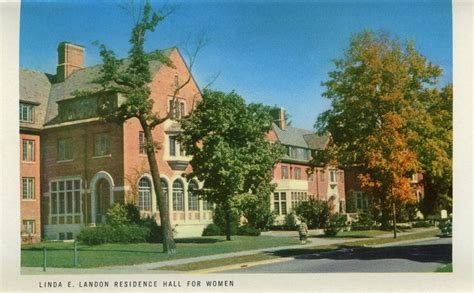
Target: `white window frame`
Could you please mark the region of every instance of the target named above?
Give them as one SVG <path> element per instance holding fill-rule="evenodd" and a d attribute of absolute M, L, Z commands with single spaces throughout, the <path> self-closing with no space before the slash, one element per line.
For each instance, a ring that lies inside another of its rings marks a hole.
<path fill-rule="evenodd" d="M 22 232 L 21 230 L 22 235 L 32 235 L 36 234 L 36 220 L 32 219 L 27 219 L 22 221 Z"/>
<path fill-rule="evenodd" d="M 168 101 L 168 111 L 171 111 L 173 100 L 175 100 L 175 108 L 171 116 L 173 120 L 175 120 L 183 118 L 186 114 L 186 107 L 185 100 L 182 98 L 176 97 L 178 98 L 173 99 L 171 96 L 170 99 Z"/>
<path fill-rule="evenodd" d="M 34 122 L 35 106 L 30 104 L 24 103 L 20 103 L 20 121 L 23 122 L 32 123 Z"/>
<path fill-rule="evenodd" d="M 290 175 L 289 177 L 289 167 L 287 166 L 281 166 L 281 179 L 289 179 Z M 284 171 L 285 169 L 285 173 Z"/>
<path fill-rule="evenodd" d="M 145 133 L 143 131 L 139 131 L 139 154 L 144 155 L 146 155 L 146 142 Z"/>
<path fill-rule="evenodd" d="M 83 193 L 82 186 L 82 179 L 79 177 L 70 177 L 66 178 L 62 178 L 51 180 L 49 184 L 49 192 L 50 196 L 49 205 L 49 223 L 54 225 L 59 223 L 59 218 L 64 216 L 64 222 L 66 225 L 68 216 L 72 216 L 72 224 L 78 224 L 83 223 L 82 203 L 83 205 L 82 197 Z M 53 217 L 56 217 L 56 223 L 51 222 Z M 76 221 L 76 216 L 80 216 L 80 220 Z M 61 202 L 63 205 L 63 210 L 61 213 Z M 67 211 L 70 206 L 71 212 Z M 69 203 L 69 194 L 70 198 L 71 203 Z"/>
<path fill-rule="evenodd" d="M 337 170 L 335 169 L 331 169 L 330 172 L 329 177 L 330 183 L 337 183 Z"/>
<path fill-rule="evenodd" d="M 35 198 L 35 178 L 33 177 L 22 177 L 22 199 L 25 200 L 34 200 Z"/>
<path fill-rule="evenodd" d="M 172 189 L 172 205 L 173 211 L 178 212 L 184 211 L 184 186 L 183 182 L 179 179 L 177 179 L 173 182 Z M 175 186 L 176 182 L 177 183 L 181 185 L 180 187 Z"/>
<path fill-rule="evenodd" d="M 146 177 L 141 177 L 138 183 L 138 207 L 141 212 L 151 212 L 152 210 L 152 185 L 150 179 Z M 148 186 L 142 185 L 140 184 L 143 182 L 147 182 Z"/>
<path fill-rule="evenodd" d="M 35 141 L 31 139 L 23 139 L 22 142 L 22 161 L 27 162 L 34 162 L 35 160 Z"/>
<path fill-rule="evenodd" d="M 198 189 L 198 185 L 196 182 L 192 181 L 188 184 L 188 210 L 191 211 L 199 211 L 199 200 L 198 196 L 193 192 Z"/>

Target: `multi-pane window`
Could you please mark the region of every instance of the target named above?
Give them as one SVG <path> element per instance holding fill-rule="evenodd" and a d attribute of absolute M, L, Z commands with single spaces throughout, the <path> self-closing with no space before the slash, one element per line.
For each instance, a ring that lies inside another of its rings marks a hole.
<path fill-rule="evenodd" d="M 81 209 L 82 211 L 81 202 L 81 179 L 68 179 L 66 180 L 55 180 L 50 182 L 50 193 L 51 199 L 50 204 L 51 224 L 68 224 L 81 223 Z"/>
<path fill-rule="evenodd" d="M 286 215 L 287 213 L 286 194 L 286 192 L 279 192 L 281 193 L 275 192 L 274 195 L 274 210 L 277 215 Z"/>
<path fill-rule="evenodd" d="M 22 180 L 22 198 L 25 199 L 34 199 L 35 197 L 35 178 L 31 177 L 23 177 Z"/>
<path fill-rule="evenodd" d="M 22 160 L 25 161 L 35 161 L 35 142 L 34 140 L 30 140 L 24 139 L 22 142 Z"/>
<path fill-rule="evenodd" d="M 281 169 L 281 178 L 284 179 L 288 179 L 289 177 L 288 167 L 286 166 L 282 166 Z"/>
<path fill-rule="evenodd" d="M 71 160 L 73 159 L 73 142 L 72 138 L 64 138 L 58 140 L 58 151 L 57 153 L 58 157 L 58 161 Z"/>
<path fill-rule="evenodd" d="M 177 140 L 177 136 L 169 136 L 169 155 L 172 156 L 185 156 L 185 154 L 184 150 L 181 145 Z"/>
<path fill-rule="evenodd" d="M 173 183 L 173 200 L 172 198 L 173 204 L 173 210 L 176 211 L 184 211 L 184 192 L 183 183 L 179 180 L 175 180 Z"/>
<path fill-rule="evenodd" d="M 99 133 L 101 134 L 96 134 L 95 138 L 94 151 L 94 156 L 105 156 L 110 154 L 110 138 L 108 134 L 106 133 Z"/>
<path fill-rule="evenodd" d="M 30 122 L 30 123 L 34 122 L 34 106 L 29 104 L 20 103 L 20 121 L 23 122 Z"/>
<path fill-rule="evenodd" d="M 305 192 L 291 192 L 291 196 L 292 206 L 293 209 L 297 207 L 302 201 L 306 201 L 307 199 L 307 193 Z"/>
<path fill-rule="evenodd" d="M 172 117 L 175 119 L 179 119 L 185 116 L 185 103 L 182 101 L 175 100 L 177 101 L 170 100 L 169 103 L 169 111 L 172 111 Z"/>
<path fill-rule="evenodd" d="M 364 210 L 368 208 L 368 202 L 366 197 L 364 193 L 362 192 L 355 192 L 356 202 L 356 209 L 360 210 Z"/>
<path fill-rule="evenodd" d="M 151 211 L 152 200 L 151 195 L 151 184 L 149 179 L 145 177 L 142 177 L 139 182 L 138 195 L 138 206 L 141 212 L 142 211 Z"/>
<path fill-rule="evenodd" d="M 196 182 L 195 181 L 191 181 L 189 184 L 188 189 L 188 210 L 193 211 L 198 211 L 199 209 L 199 200 L 197 195 L 195 191 L 198 189 L 198 186 Z"/>
<path fill-rule="evenodd" d="M 295 167 L 294 170 L 294 179 L 301 179 L 301 168 L 297 167 Z"/>
<path fill-rule="evenodd" d="M 36 229 L 35 220 L 23 220 L 22 223 L 22 234 L 26 234 L 29 235 L 34 234 L 36 233 Z"/>
<path fill-rule="evenodd" d="M 139 134 L 139 154 L 146 154 L 146 144 L 145 133 L 142 131 L 140 131 Z"/>
<path fill-rule="evenodd" d="M 212 203 L 206 200 L 203 200 L 203 210 L 207 211 L 212 210 Z"/>

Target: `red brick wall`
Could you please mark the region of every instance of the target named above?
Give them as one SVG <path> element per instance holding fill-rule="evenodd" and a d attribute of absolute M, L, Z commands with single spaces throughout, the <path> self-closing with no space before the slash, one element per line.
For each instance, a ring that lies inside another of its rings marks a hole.
<path fill-rule="evenodd" d="M 123 132 L 122 127 L 115 124 L 97 121 L 95 122 L 83 123 L 47 129 L 42 132 L 42 142 L 41 146 L 43 155 L 42 166 L 42 191 L 43 195 L 47 195 L 50 180 L 58 177 L 71 176 L 78 176 L 82 178 L 83 188 L 90 189 L 90 183 L 93 177 L 97 172 L 102 171 L 108 172 L 112 176 L 115 186 L 123 186 L 123 142 L 122 138 Z M 62 138 L 73 138 L 73 161 L 57 162 L 57 156 L 58 140 Z M 95 136 L 100 133 L 108 133 L 110 140 L 110 156 L 100 157 L 94 157 L 94 150 Z M 48 224 L 49 206 L 49 197 L 44 197 L 42 214 L 44 224 Z"/>
<path fill-rule="evenodd" d="M 41 182 L 40 181 L 40 164 L 41 160 L 40 153 L 40 136 L 35 134 L 20 133 L 20 190 L 19 194 L 20 198 L 20 215 L 21 213 L 20 231 L 23 231 L 23 220 L 35 220 L 35 235 L 32 235 L 32 239 L 26 236 L 22 236 L 22 241 L 27 242 L 31 240 L 36 241 L 40 240 L 41 236 L 41 223 L 40 204 L 41 200 L 40 189 Z M 34 141 L 35 148 L 34 161 L 32 162 L 26 162 L 22 161 L 23 143 L 25 139 Z M 35 183 L 34 187 L 34 199 L 23 199 L 22 190 L 23 192 L 23 177 L 29 177 L 34 178 Z"/>

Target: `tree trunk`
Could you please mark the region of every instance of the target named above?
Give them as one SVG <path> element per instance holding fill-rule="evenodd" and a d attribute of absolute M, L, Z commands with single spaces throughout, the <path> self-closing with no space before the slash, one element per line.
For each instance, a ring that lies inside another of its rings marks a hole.
<path fill-rule="evenodd" d="M 232 213 L 231 208 L 229 204 L 227 204 L 225 205 L 226 219 L 226 240 L 229 241 L 231 240 L 232 228 L 232 222 L 231 224 L 232 218 Z"/>
<path fill-rule="evenodd" d="M 396 223 L 396 205 L 394 200 L 392 204 L 393 220 L 393 234 L 394 234 L 393 238 L 397 238 Z"/>
<path fill-rule="evenodd" d="M 166 199 L 162 191 L 161 184 L 160 175 L 156 159 L 153 136 L 150 128 L 145 121 L 140 121 L 142 127 L 144 131 L 146 142 L 146 150 L 155 193 L 156 195 L 159 212 L 162 231 L 163 245 L 163 253 L 175 253 L 176 245 L 174 240 L 169 217 L 169 212 Z"/>

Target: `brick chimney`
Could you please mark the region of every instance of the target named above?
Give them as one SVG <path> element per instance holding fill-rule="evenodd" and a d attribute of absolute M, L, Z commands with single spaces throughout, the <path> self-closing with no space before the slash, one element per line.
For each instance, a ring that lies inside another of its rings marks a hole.
<path fill-rule="evenodd" d="M 61 42 L 58 47 L 58 61 L 56 77 L 56 82 L 61 82 L 67 79 L 75 70 L 80 69 L 84 67 L 84 47 L 68 42 Z"/>
<path fill-rule="evenodd" d="M 278 108 L 274 108 L 271 112 L 272 118 L 273 116 L 273 121 L 281 130 L 285 130 L 286 125 L 285 116 L 285 110 L 281 107 L 276 107 Z"/>

